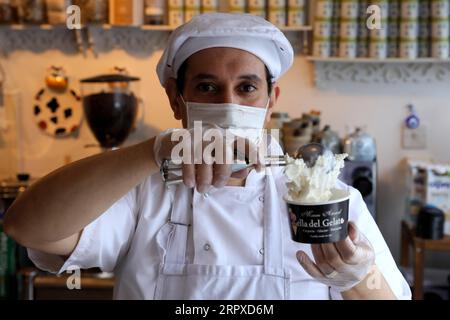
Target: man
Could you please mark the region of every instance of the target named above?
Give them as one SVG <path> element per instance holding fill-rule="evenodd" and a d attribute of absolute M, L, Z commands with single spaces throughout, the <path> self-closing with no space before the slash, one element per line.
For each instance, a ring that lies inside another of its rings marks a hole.
<path fill-rule="evenodd" d="M 60 273 L 74 265 L 84 268 L 99 267 L 105 271 L 114 271 L 116 277 L 115 298 L 124 299 L 410 299 L 410 291 L 399 271 L 382 236 L 357 191 L 351 188 L 349 237 L 339 243 L 313 246 L 294 242 L 290 239 L 288 212 L 282 198 L 286 191 L 285 179 L 281 168 L 260 170 L 246 169 L 233 173 L 227 162 L 184 162 L 182 168 L 183 183 L 166 189 L 159 173 L 159 166 L 163 160 L 172 156 L 177 143 L 171 139 L 179 130 L 170 130 L 140 144 L 87 158 L 55 171 L 34 184 L 10 208 L 5 223 L 5 230 L 20 243 L 29 248 L 29 256 L 39 268 Z M 219 127 L 228 121 L 232 124 L 246 122 L 246 127 L 258 130 L 269 117 L 281 90 L 275 82 L 292 65 L 293 53 L 291 45 L 279 30 L 263 19 L 247 15 L 207 14 L 196 17 L 173 32 L 157 68 L 159 78 L 166 91 L 175 118 L 181 121 L 184 128 L 192 128 L 192 120 L 203 120 L 210 126 Z M 247 144 L 253 148 L 259 147 L 257 138 L 244 134 Z M 269 149 L 279 151 L 279 147 L 272 141 Z M 226 148 L 234 148 L 234 144 L 225 144 Z M 340 182 L 339 188 L 348 188 Z"/>

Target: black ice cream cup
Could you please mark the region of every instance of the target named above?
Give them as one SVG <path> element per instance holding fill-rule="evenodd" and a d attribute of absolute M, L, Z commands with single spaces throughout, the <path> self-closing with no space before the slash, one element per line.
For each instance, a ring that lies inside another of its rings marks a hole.
<path fill-rule="evenodd" d="M 332 189 L 333 198 L 328 201 L 317 203 L 309 203 L 289 200 L 286 196 L 284 199 L 288 206 L 289 217 L 291 224 L 291 228 L 292 239 L 296 242 L 312 244 L 333 243 L 345 239 L 348 234 L 348 217 L 350 193 L 346 190 Z"/>

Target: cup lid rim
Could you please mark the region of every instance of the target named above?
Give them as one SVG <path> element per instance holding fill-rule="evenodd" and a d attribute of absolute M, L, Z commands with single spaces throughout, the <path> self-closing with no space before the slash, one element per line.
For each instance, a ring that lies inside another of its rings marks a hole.
<path fill-rule="evenodd" d="M 329 201 L 313 202 L 306 202 L 291 200 L 286 197 L 289 195 L 285 195 L 283 198 L 288 204 L 299 205 L 311 206 L 326 205 L 341 202 L 343 202 L 350 199 L 350 192 L 342 189 L 332 189 L 343 193 L 346 196 L 342 196 L 336 199 L 328 200 Z"/>

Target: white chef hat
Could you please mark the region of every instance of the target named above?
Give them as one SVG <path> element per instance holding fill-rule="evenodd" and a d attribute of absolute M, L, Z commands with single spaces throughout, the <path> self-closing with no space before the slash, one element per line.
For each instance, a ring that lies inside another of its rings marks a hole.
<path fill-rule="evenodd" d="M 157 65 L 157 73 L 163 88 L 168 78 L 177 78 L 178 69 L 187 58 L 200 50 L 216 47 L 227 47 L 240 49 L 251 53 L 261 59 L 270 72 L 273 82 L 289 69 L 293 62 L 293 48 L 285 36 L 277 27 L 260 17 L 248 14 L 209 13 L 195 16 L 187 23 L 175 29 L 169 38 L 167 46 Z"/>

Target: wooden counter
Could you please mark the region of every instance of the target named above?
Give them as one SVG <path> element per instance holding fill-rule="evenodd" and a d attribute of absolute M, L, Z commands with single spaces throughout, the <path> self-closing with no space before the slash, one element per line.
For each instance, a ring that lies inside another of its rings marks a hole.
<path fill-rule="evenodd" d="M 413 300 L 422 300 L 423 298 L 424 265 L 425 253 L 427 251 L 446 251 L 450 252 L 450 237 L 445 235 L 443 239 L 437 240 L 432 240 L 416 237 L 414 228 L 407 221 L 402 221 L 401 232 L 401 259 L 400 264 L 404 267 L 409 267 L 409 250 L 412 246 L 414 259 L 413 262 Z"/>
<path fill-rule="evenodd" d="M 115 279 L 110 277 L 104 278 L 99 277 L 100 273 L 92 271 L 81 270 L 80 284 L 80 288 L 69 289 L 69 285 L 74 283 L 72 274 L 65 273 L 59 276 L 42 272 L 34 268 L 27 268 L 20 271 L 20 275 L 23 288 L 20 299 L 31 300 L 45 300 L 49 299 L 56 300 L 71 300 L 78 299 L 89 300 L 93 299 L 98 300 L 112 299 Z"/>

